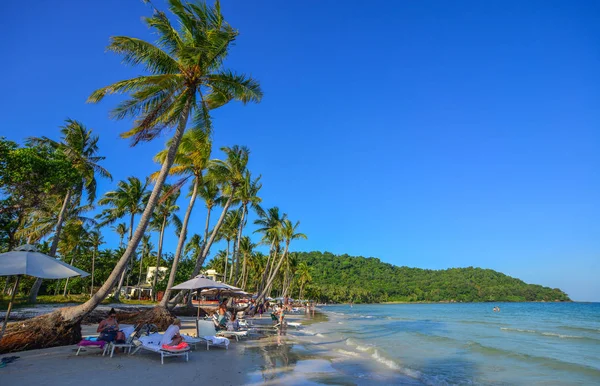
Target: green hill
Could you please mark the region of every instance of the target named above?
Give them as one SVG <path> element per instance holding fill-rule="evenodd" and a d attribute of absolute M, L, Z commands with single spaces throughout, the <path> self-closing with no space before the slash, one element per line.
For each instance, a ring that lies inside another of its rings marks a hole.
<path fill-rule="evenodd" d="M 312 280 L 306 289 L 306 296 L 324 302 L 383 302 L 394 301 L 417 302 L 443 302 L 454 301 L 458 302 L 515 301 L 570 301 L 569 296 L 560 290 L 527 283 L 490 269 L 474 268 L 452 268 L 444 270 L 434 270 L 396 266 L 382 262 L 376 258 L 354 257 L 346 255 L 336 255 L 326 252 L 300 252 L 294 254 L 300 262 L 306 262 L 311 269 Z"/>

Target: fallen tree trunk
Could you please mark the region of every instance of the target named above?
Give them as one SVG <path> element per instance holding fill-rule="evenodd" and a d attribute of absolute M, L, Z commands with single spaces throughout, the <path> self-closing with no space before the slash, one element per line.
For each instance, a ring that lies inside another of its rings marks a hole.
<path fill-rule="evenodd" d="M 58 310 L 51 313 L 36 317 L 31 319 L 10 324 L 0 342 L 0 354 L 21 351 L 53 347 L 75 344 L 81 340 L 81 327 L 79 321 L 70 321 L 63 318 L 61 312 Z"/>

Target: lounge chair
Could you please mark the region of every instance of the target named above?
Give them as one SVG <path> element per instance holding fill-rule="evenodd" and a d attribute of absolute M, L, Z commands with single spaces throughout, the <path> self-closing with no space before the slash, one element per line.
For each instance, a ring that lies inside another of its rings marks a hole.
<path fill-rule="evenodd" d="M 222 347 L 223 348 L 228 349 L 229 339 L 222 337 L 217 337 L 215 328 L 214 323 L 210 320 L 204 320 L 200 319 L 196 321 L 197 331 L 197 337 L 207 343 L 207 350 L 209 350 L 210 346 Z"/>
<path fill-rule="evenodd" d="M 107 348 L 103 351 L 103 356 L 109 352 L 110 352 L 110 358 L 112 358 L 114 353 L 115 348 L 121 348 L 126 349 L 128 353 L 131 353 L 131 349 L 135 346 L 134 345 L 133 341 L 138 333 L 138 329 L 133 326 L 129 326 L 121 329 L 121 331 L 128 337 L 124 343 L 109 342 Z"/>
<path fill-rule="evenodd" d="M 164 364 L 164 358 L 167 357 L 184 356 L 187 362 L 189 359 L 189 354 L 190 348 L 188 347 L 183 350 L 170 350 L 164 349 L 161 345 L 163 334 L 156 333 L 150 335 L 141 337 L 138 339 L 134 340 L 134 344 L 138 347 L 130 354 L 132 355 L 136 354 L 140 349 L 143 349 L 157 353 L 161 354 L 161 364 Z"/>
<path fill-rule="evenodd" d="M 91 347 L 98 348 L 102 350 L 103 350 L 103 355 L 104 355 L 108 347 L 107 342 L 98 340 L 92 340 L 88 338 L 89 339 L 85 339 L 81 340 L 78 344 L 77 343 L 78 349 L 76 353 L 76 356 L 78 356 L 80 352 L 84 347 L 86 348 Z"/>

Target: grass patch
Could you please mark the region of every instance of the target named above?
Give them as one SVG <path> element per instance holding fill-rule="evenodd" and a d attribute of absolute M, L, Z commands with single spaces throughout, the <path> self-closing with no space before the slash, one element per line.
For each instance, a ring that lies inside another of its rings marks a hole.
<path fill-rule="evenodd" d="M 88 294 L 76 294 L 74 295 L 69 295 L 65 297 L 61 295 L 40 295 L 37 299 L 37 304 L 62 304 L 73 303 L 80 304 L 86 302 L 90 298 Z M 101 304 L 119 303 L 135 305 L 152 305 L 157 303 L 149 300 L 123 299 L 119 302 L 116 302 L 114 298 L 108 296 Z M 25 295 L 21 296 L 16 295 L 13 305 L 13 308 L 20 308 L 30 306 L 33 304 L 28 303 L 28 296 Z M 6 310 L 11 297 L 5 296 L 0 295 L 0 309 Z"/>

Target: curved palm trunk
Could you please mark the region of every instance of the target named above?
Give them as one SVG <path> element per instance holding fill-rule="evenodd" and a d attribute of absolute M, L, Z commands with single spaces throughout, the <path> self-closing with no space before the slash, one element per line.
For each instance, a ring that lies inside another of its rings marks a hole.
<path fill-rule="evenodd" d="M 176 272 L 179 260 L 183 249 L 187 234 L 187 230 L 189 219 L 191 215 L 197 195 L 199 181 L 198 176 L 194 181 L 193 189 L 192 194 L 183 222 L 177 246 L 168 281 L 166 290 L 162 299 L 159 306 L 166 307 L 170 298 L 169 297 L 171 293 L 171 288 L 174 284 Z"/>
<path fill-rule="evenodd" d="M 263 291 L 261 292 L 256 300 L 257 305 L 260 301 L 261 301 L 270 293 L 271 287 L 276 276 L 276 275 L 280 268 L 288 252 L 289 246 L 290 241 L 286 241 L 286 246 L 284 252 L 278 262 L 273 272 L 270 276 Z"/>
<path fill-rule="evenodd" d="M 55 233 L 52 243 L 50 251 L 49 256 L 55 257 L 62 228 L 63 223 L 65 218 L 65 214 L 68 202 L 70 201 L 71 195 L 71 190 L 68 190 L 66 194 L 58 217 L 57 222 Z M 28 302 L 31 303 L 36 303 L 38 293 L 42 283 L 42 279 L 37 278 L 30 292 Z"/>
<path fill-rule="evenodd" d="M 123 285 L 124 280 L 127 270 L 127 265 L 126 268 L 123 272 L 119 280 L 114 297 L 117 302 L 119 301 L 121 289 Z M 129 236 L 129 240 L 130 242 L 133 236 L 133 229 L 134 219 L 135 215 L 132 213 L 130 219 Z M 135 257 L 135 252 L 131 255 Z M 122 242 L 123 238 L 121 238 Z"/>
<path fill-rule="evenodd" d="M 234 250 L 233 257 L 236 261 L 234 277 L 234 285 L 237 285 L 239 281 L 238 277 L 239 275 L 240 264 L 239 253 L 240 245 L 244 224 L 247 205 L 246 203 L 243 203 L 242 208 L 242 214 L 238 231 L 236 245 L 234 246 Z"/>
<path fill-rule="evenodd" d="M 135 251 L 146 229 L 155 207 L 159 199 L 161 191 L 173 162 L 187 123 L 189 113 L 191 108 L 191 104 L 188 100 L 182 112 L 181 119 L 173 137 L 166 157 L 158 176 L 154 187 L 136 230 L 125 251 L 106 281 L 90 300 L 81 305 L 63 309 L 60 312 L 63 319 L 67 321 L 73 321 L 78 322 L 87 314 L 97 307 L 107 296 L 124 269 L 130 257 Z"/>
<path fill-rule="evenodd" d="M 163 241 L 164 237 L 165 228 L 166 228 L 167 217 L 165 216 L 162 223 L 159 237 L 158 248 L 156 264 L 156 270 L 153 279 L 153 300 L 156 301 L 157 297 L 157 293 L 156 289 L 158 281 L 159 271 L 162 254 Z"/>
<path fill-rule="evenodd" d="M 197 261 L 193 272 L 191 278 L 193 278 L 199 274 L 200 270 L 203 265 L 206 258 L 222 224 L 224 220 L 226 214 L 232 202 L 235 191 L 235 189 L 233 189 L 229 198 L 226 203 L 220 216 L 217 223 L 214 228 L 209 239 L 204 246 L 200 255 Z"/>

